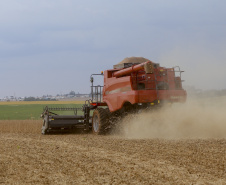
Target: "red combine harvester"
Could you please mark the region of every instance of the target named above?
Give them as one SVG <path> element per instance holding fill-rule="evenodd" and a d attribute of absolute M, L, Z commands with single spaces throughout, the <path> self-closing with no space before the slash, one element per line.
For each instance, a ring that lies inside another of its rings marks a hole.
<path fill-rule="evenodd" d="M 183 72 L 178 66 L 171 68 L 160 67 L 159 64 L 146 60 L 145 62 L 119 63 L 118 65 L 114 65 L 114 69 L 107 70 L 100 74 L 92 74 L 90 78 L 91 84 L 91 99 L 86 101 L 82 108 L 53 108 L 45 107 L 44 111 L 41 116 L 43 117 L 44 121 L 43 120 L 42 134 L 46 134 L 53 130 L 66 129 L 82 128 L 87 131 L 91 130 L 95 134 L 103 134 L 111 128 L 114 123 L 115 118 L 119 117 L 125 114 L 132 113 L 143 109 L 147 109 L 160 106 L 165 102 L 185 102 L 187 96 L 186 92 L 182 87 L 181 73 Z M 94 85 L 94 75 L 104 75 L 104 85 Z M 51 111 L 74 111 L 74 115 L 60 115 Z M 83 115 L 77 115 L 77 111 L 83 111 Z M 94 110 L 91 117 L 90 110 Z"/>

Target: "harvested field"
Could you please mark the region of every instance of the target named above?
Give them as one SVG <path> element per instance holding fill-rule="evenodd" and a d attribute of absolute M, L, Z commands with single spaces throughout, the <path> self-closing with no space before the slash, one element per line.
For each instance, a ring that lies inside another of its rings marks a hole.
<path fill-rule="evenodd" d="M 222 184 L 226 184 L 226 139 L 152 139 L 129 139 L 122 136 L 113 135 L 107 136 L 97 136 L 90 134 L 84 134 L 80 133 L 68 134 L 48 135 L 44 136 L 40 134 L 41 121 L 0 121 L 0 184 Z"/>

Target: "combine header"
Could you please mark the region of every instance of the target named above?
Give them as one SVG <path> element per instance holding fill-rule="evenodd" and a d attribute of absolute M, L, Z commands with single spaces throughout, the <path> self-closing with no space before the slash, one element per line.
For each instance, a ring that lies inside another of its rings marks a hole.
<path fill-rule="evenodd" d="M 135 112 L 142 109 L 147 109 L 159 106 L 166 102 L 186 102 L 186 91 L 182 88 L 181 71 L 179 67 L 166 68 L 162 67 L 158 64 L 143 58 L 133 57 L 133 62 L 124 62 L 114 65 L 114 69 L 107 70 L 100 74 L 92 74 L 90 78 L 91 84 L 91 99 L 86 101 L 82 108 L 45 108 L 41 116 L 43 119 L 42 135 L 48 133 L 54 130 L 81 128 L 87 131 L 91 130 L 95 134 L 104 134 L 111 128 L 115 118 L 131 112 Z M 95 86 L 94 83 L 94 76 L 99 75 L 104 76 L 104 84 Z M 74 111 L 74 115 L 58 115 L 56 111 Z M 78 111 L 83 112 L 83 115 L 78 115 Z M 92 117 L 91 115 L 91 111 L 93 111 Z M 126 58 L 130 61 L 130 58 Z"/>

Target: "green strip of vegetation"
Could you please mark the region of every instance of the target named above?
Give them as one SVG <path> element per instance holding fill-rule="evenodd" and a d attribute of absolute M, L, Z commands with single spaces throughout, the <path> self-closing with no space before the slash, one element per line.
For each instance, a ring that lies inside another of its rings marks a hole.
<path fill-rule="evenodd" d="M 23 105 L 0 105 L 0 120 L 29 120 L 34 119 L 32 120 L 37 120 L 41 119 L 40 116 L 44 109 L 45 105 L 35 104 L 27 104 Z M 48 107 L 73 107 L 80 108 L 83 106 L 80 104 L 49 104 Z M 74 112 L 72 111 L 54 111 L 55 113 L 63 115 L 74 115 Z M 78 111 L 78 115 L 82 115 L 82 111 Z"/>

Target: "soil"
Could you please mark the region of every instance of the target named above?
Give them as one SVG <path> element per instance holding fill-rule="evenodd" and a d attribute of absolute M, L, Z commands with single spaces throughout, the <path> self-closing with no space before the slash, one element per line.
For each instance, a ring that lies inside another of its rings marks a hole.
<path fill-rule="evenodd" d="M 151 139 L 129 139 L 122 136 L 112 135 L 104 136 L 100 136 L 89 134 L 75 133 L 71 133 L 47 135 L 40 135 L 41 121 L 31 121 L 24 121 L 16 130 L 12 129 L 10 125 L 15 126 L 19 121 L 13 123 L 1 121 L 0 124 L 0 184 L 222 184 L 226 184 L 226 139 Z"/>

